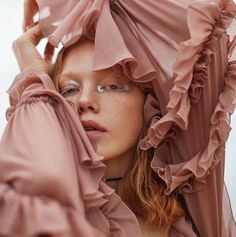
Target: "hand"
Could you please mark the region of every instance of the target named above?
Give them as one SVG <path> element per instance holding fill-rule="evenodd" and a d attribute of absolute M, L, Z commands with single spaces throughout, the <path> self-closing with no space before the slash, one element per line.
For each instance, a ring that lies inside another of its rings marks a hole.
<path fill-rule="evenodd" d="M 25 0 L 24 3 L 24 13 L 23 26 L 23 30 L 24 32 L 31 28 L 37 24 L 37 22 L 34 22 L 34 16 L 38 13 L 39 9 L 36 0 Z"/>
<path fill-rule="evenodd" d="M 16 40 L 14 41 L 12 46 L 14 54 L 15 54 L 19 67 L 21 71 L 29 69 L 33 69 L 41 71 L 49 74 L 50 70 L 50 56 L 46 56 L 50 54 L 50 50 L 54 49 L 48 45 L 45 51 L 46 55 L 45 54 L 45 59 L 43 58 L 36 48 L 37 45 L 43 37 L 43 35 L 41 31 L 40 30 L 39 25 L 35 25 L 37 26 L 32 27 Z"/>

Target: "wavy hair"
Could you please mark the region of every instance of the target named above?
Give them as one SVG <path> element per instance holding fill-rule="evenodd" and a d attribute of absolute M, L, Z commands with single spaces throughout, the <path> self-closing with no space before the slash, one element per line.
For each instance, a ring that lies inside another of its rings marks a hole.
<path fill-rule="evenodd" d="M 158 228 L 170 226 L 173 222 L 177 221 L 180 217 L 184 216 L 184 212 L 178 200 L 177 195 L 174 191 L 169 195 L 165 194 L 166 185 L 162 179 L 153 170 L 150 163 L 153 158 L 154 151 L 153 149 L 145 150 L 141 150 L 138 145 L 137 147 L 134 159 L 132 159 L 126 172 L 123 183 L 122 190 L 120 195 L 122 199 L 137 216 L 146 224 L 153 227 Z"/>

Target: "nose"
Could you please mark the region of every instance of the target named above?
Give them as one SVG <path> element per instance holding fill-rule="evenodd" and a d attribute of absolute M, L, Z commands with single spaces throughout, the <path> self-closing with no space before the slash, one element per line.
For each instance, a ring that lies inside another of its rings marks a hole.
<path fill-rule="evenodd" d="M 80 115 L 86 112 L 91 112 L 98 113 L 100 108 L 99 103 L 99 99 L 98 99 L 95 91 L 87 90 L 82 90 L 82 92 L 81 92 L 77 102 L 77 108 L 78 112 Z"/>

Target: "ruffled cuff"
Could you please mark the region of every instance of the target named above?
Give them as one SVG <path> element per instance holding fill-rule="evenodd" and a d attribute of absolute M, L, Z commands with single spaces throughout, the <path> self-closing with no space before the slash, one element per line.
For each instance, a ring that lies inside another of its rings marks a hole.
<path fill-rule="evenodd" d="M 24 237 L 37 236 L 41 234 L 46 234 L 54 236 L 60 234 L 67 234 L 68 236 L 72 236 L 72 232 L 71 223 L 69 223 L 68 215 L 66 205 L 64 207 L 55 200 L 49 198 L 45 196 L 31 196 L 16 192 L 10 185 L 0 183 L 0 224 L 1 222 L 0 236 Z"/>

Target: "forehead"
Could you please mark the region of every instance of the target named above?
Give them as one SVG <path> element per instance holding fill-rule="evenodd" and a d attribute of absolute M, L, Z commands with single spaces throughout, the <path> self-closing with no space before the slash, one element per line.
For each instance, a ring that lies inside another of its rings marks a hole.
<path fill-rule="evenodd" d="M 122 67 L 118 64 L 110 68 L 107 68 L 102 70 L 94 71 L 93 68 L 94 50 L 94 46 L 93 42 L 87 40 L 79 43 L 63 51 L 62 60 L 62 70 L 60 78 L 60 80 L 64 80 L 63 79 L 71 76 L 88 77 L 92 78 L 95 77 L 112 77 L 114 76 L 122 80 L 126 79 L 123 72 Z"/>
<path fill-rule="evenodd" d="M 84 67 L 85 66 L 92 68 L 93 64 L 94 52 L 94 45 L 92 42 L 88 41 L 85 41 L 78 43 L 64 50 L 62 57 L 62 63 L 63 69 L 67 69 L 69 67 L 74 67 L 75 65 L 80 66 L 82 63 Z"/>

